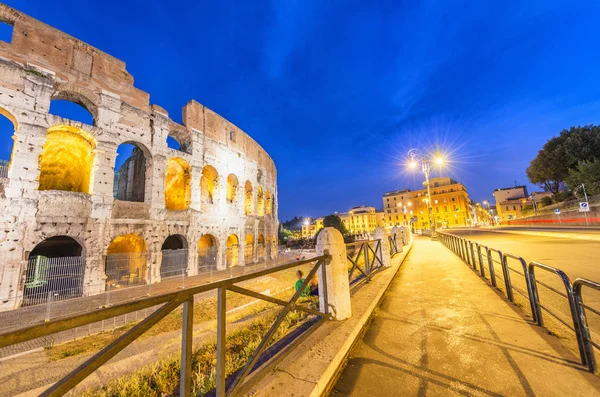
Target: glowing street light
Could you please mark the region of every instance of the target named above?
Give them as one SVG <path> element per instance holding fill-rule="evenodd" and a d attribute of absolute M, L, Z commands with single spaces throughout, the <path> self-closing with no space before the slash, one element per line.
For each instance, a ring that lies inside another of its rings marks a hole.
<path fill-rule="evenodd" d="M 421 166 L 421 170 L 425 176 L 425 180 L 427 188 L 427 192 L 428 200 L 427 200 L 429 224 L 432 231 L 432 237 L 435 237 L 435 224 L 432 215 L 432 205 L 430 187 L 429 179 L 431 158 L 433 158 L 433 163 L 438 166 L 444 165 L 445 160 L 441 153 L 437 152 L 433 153 L 433 155 L 425 155 L 418 149 L 415 148 L 408 151 L 408 155 L 410 159 L 409 164 L 409 168 L 416 169 L 419 164 Z"/>

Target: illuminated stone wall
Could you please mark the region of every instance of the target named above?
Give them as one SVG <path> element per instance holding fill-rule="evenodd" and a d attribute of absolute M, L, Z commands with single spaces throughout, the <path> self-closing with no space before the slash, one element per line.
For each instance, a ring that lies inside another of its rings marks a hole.
<path fill-rule="evenodd" d="M 270 243 L 269 258 L 276 255 L 278 193 L 276 169 L 273 161 L 261 146 L 242 130 L 216 113 L 193 100 L 183 106 L 182 125 L 171 120 L 166 110 L 149 102 L 151 96 L 133 86 L 133 77 L 126 69 L 126 63 L 0 3 L 0 19 L 14 25 L 11 43 L 0 42 L 0 113 L 7 116 L 15 125 L 13 154 L 7 177 L 0 179 L 0 309 L 7 310 L 18 307 L 23 291 L 22 279 L 30 252 L 41 242 L 53 236 L 69 236 L 79 243 L 86 258 L 83 295 L 92 295 L 105 291 L 105 260 L 112 242 L 119 242 L 119 236 L 140 236 L 146 248 L 150 282 L 160 282 L 161 247 L 167 237 L 177 234 L 185 238 L 188 249 L 188 275 L 197 275 L 199 240 L 206 235 L 214 236 L 218 268 L 224 268 L 227 254 L 243 267 L 246 252 L 253 252 L 256 259 L 259 236 Z M 93 126 L 48 114 L 51 100 L 64 99 L 83 105 L 93 116 Z M 143 173 L 137 160 L 129 160 L 125 177 L 114 178 L 117 147 L 128 142 L 139 148 L 138 157 L 144 156 Z M 180 151 L 169 148 L 166 142 L 168 135 L 179 141 L 182 147 Z M 252 194 L 246 203 L 245 182 L 252 184 Z M 226 247 L 229 235 L 238 235 L 237 243 Z M 128 250 L 134 246 L 120 243 L 111 249 Z M 259 216 L 257 191 L 263 192 Z M 251 241 L 252 249 L 246 250 L 246 241 Z M 178 166 L 169 168 L 175 158 Z M 253 209 L 246 215 L 246 205 Z"/>

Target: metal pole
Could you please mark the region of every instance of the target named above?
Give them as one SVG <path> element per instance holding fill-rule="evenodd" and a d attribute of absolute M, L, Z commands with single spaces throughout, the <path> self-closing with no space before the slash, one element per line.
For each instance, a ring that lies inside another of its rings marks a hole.
<path fill-rule="evenodd" d="M 226 289 L 222 287 L 217 289 L 217 343 L 216 366 L 216 397 L 224 397 L 226 392 L 225 385 L 225 365 L 226 337 Z"/>
<path fill-rule="evenodd" d="M 52 298 L 53 291 L 48 291 L 47 304 L 47 308 L 45 322 L 49 322 L 50 318 L 50 314 Z"/>
<path fill-rule="evenodd" d="M 182 269 L 181 274 L 182 272 L 182 282 L 181 289 L 185 289 L 185 282 L 184 284 L 185 276 L 185 269 Z"/>
<path fill-rule="evenodd" d="M 192 355 L 193 337 L 193 319 L 194 299 L 192 295 L 189 299 L 184 302 L 183 307 L 182 334 L 181 359 L 180 376 L 180 397 L 189 397 L 191 393 Z"/>
<path fill-rule="evenodd" d="M 106 307 L 109 307 L 110 305 L 110 301 L 111 285 L 109 281 L 107 288 L 108 288 L 107 292 Z"/>

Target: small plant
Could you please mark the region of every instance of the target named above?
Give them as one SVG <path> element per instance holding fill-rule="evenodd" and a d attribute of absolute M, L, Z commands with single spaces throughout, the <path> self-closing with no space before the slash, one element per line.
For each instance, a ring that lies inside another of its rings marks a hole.
<path fill-rule="evenodd" d="M 34 75 L 45 78 L 47 77 L 45 74 L 37 70 L 32 68 L 25 69 L 25 71 L 28 74 Z"/>

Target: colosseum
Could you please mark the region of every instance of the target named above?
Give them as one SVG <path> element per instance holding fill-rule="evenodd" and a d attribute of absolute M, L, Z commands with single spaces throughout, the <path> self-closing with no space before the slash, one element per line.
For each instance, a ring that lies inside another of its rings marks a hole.
<path fill-rule="evenodd" d="M 260 145 L 235 125 L 192 99 L 182 109 L 182 125 L 172 120 L 164 109 L 149 102 L 149 94 L 136 88 L 124 62 L 0 3 L 0 21 L 12 27 L 12 39 L 8 42 L 0 41 L 0 113 L 14 125 L 12 154 L 0 168 L 0 256 L 0 311 L 45 302 L 50 291 L 58 300 L 103 293 L 109 284 L 122 287 L 159 282 L 171 276 L 191 276 L 210 269 L 223 269 L 274 258 L 277 253 L 277 188 L 275 163 Z M 54 101 L 68 101 L 81 106 L 91 115 L 89 124 L 51 114 L 50 109 Z"/>

